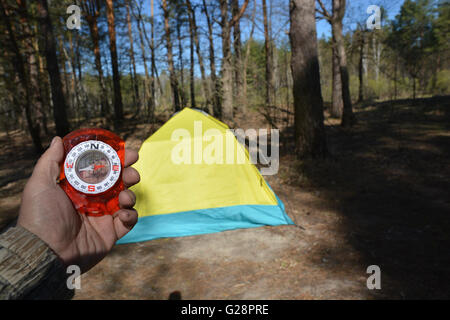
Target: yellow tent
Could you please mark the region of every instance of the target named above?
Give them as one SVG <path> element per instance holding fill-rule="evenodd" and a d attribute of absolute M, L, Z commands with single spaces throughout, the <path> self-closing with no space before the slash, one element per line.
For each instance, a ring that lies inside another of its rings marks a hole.
<path fill-rule="evenodd" d="M 185 108 L 170 119 L 156 132 L 144 142 L 139 152 L 139 161 L 133 166 L 140 172 L 141 182 L 131 188 L 137 197 L 136 208 L 139 214 L 138 224 L 119 243 L 135 242 L 167 237 L 183 236 L 215 232 L 232 229 L 256 227 L 266 225 L 294 224 L 285 212 L 283 204 L 277 197 L 254 165 L 250 162 L 248 153 L 225 124 L 205 113 L 193 109 Z"/>

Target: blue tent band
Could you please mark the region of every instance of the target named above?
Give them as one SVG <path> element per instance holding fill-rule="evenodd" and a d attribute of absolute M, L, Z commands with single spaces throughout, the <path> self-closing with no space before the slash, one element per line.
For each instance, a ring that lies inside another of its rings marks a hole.
<path fill-rule="evenodd" d="M 178 237 L 212 233 L 228 230 L 259 227 L 267 225 L 273 226 L 282 225 L 292 225 L 294 224 L 287 214 L 285 213 L 284 206 L 280 199 L 278 199 L 278 205 L 243 205 L 205 209 L 167 214 L 142 217 L 132 230 L 123 238 L 116 243 L 118 244 L 131 243 L 169 237 Z"/>

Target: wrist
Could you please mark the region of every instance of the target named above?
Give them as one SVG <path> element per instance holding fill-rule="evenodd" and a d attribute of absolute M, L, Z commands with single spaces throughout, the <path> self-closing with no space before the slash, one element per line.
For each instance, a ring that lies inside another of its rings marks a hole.
<path fill-rule="evenodd" d="M 64 264 L 48 245 L 37 236 L 22 226 L 19 225 L 9 229 L 0 235 L 0 249 L 2 252 L 3 261 L 2 265 L 1 276 L 7 283 L 8 290 L 0 293 L 1 298 L 14 299 L 22 298 L 39 299 L 45 299 L 67 297 L 69 292 L 66 285 L 67 276 L 65 272 Z"/>

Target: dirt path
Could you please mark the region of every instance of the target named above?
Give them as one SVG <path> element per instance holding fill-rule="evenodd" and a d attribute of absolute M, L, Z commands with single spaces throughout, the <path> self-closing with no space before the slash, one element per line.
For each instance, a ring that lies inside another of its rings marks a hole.
<path fill-rule="evenodd" d="M 288 213 L 299 226 L 264 227 L 260 228 L 235 230 L 212 234 L 187 237 L 162 239 L 136 244 L 120 245 L 101 263 L 83 277 L 83 289 L 77 292 L 76 299 L 94 299 L 100 297 L 142 299 L 167 299 L 172 292 L 179 291 L 183 299 L 319 299 L 323 298 L 362 299 L 369 297 L 372 293 L 367 290 L 365 268 L 359 260 L 359 255 L 346 241 L 341 229 L 341 218 L 332 208 L 328 207 L 320 197 L 320 192 L 312 190 L 306 191 L 296 186 L 286 184 L 284 179 L 276 175 L 267 177 L 268 182 L 285 204 Z M 263 118 L 255 113 L 238 123 L 240 128 L 262 128 L 266 126 Z M 137 150 L 144 137 L 131 135 L 126 144 Z M 281 160 L 281 174 L 286 173 L 292 165 L 292 159 L 286 157 Z"/>
<path fill-rule="evenodd" d="M 297 225 L 234 230 L 212 234 L 187 237 L 159 239 L 142 243 L 115 246 L 111 254 L 90 271 L 82 276 L 82 289 L 76 292 L 75 299 L 167 299 L 172 292 L 179 291 L 183 299 L 330 299 L 405 298 L 449 298 L 450 234 L 450 205 L 448 196 L 450 168 L 449 98 L 442 100 L 432 100 L 368 106 L 357 111 L 358 124 L 350 130 L 340 128 L 335 120 L 326 120 L 331 156 L 326 160 L 297 161 L 292 155 L 293 142 L 290 138 L 292 129 L 281 132 L 282 144 L 279 174 L 267 178 L 268 182 L 285 204 L 287 212 Z M 373 264 L 379 265 L 382 272 L 382 290 L 368 290 L 366 286 L 366 268 Z M 143 125 L 126 133 L 127 145 L 137 150 L 151 129 Z M 241 128 L 265 128 L 263 118 L 254 113 L 237 122 Z M 17 202 L 17 192 L 8 193 L 3 185 L 0 190 L 9 196 L 1 201 Z M 20 189 L 21 179 L 14 190 Z"/>

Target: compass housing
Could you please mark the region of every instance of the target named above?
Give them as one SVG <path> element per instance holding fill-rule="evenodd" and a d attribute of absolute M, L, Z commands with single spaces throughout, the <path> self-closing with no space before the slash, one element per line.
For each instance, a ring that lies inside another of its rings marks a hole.
<path fill-rule="evenodd" d="M 92 129 L 81 129 L 71 132 L 63 138 L 64 152 L 64 162 L 61 167 L 60 176 L 60 186 L 66 193 L 79 213 L 95 216 L 110 215 L 120 209 L 118 198 L 119 194 L 124 188 L 122 177 L 122 173 L 124 165 L 124 141 L 115 134 L 107 130 L 98 128 Z"/>

